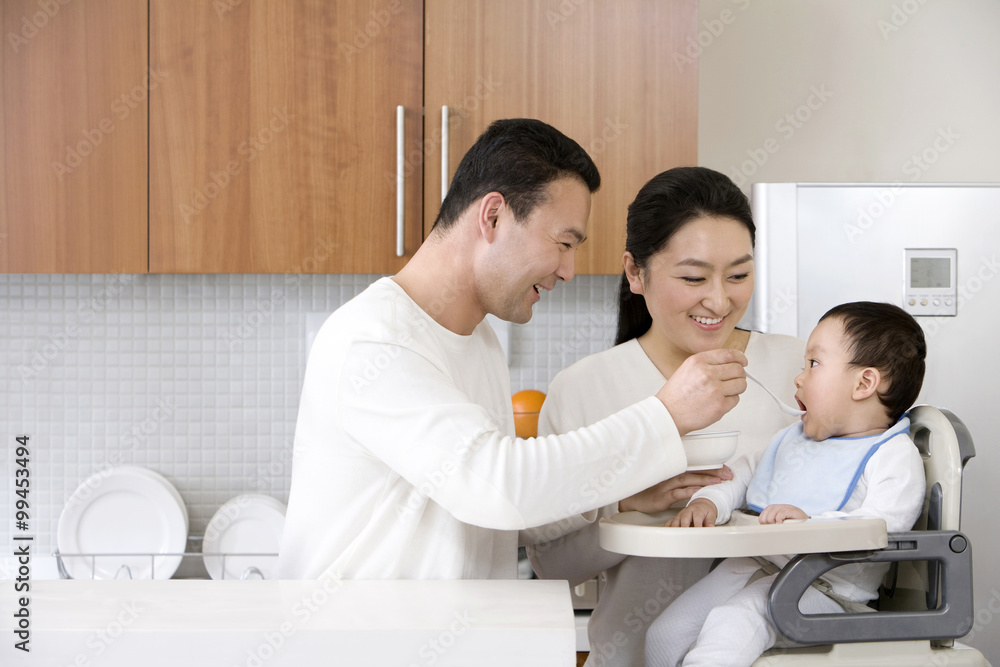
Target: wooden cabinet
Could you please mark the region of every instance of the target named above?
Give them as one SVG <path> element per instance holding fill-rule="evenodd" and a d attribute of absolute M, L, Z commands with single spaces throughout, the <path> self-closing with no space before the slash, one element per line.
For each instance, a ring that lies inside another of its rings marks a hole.
<path fill-rule="evenodd" d="M 452 174 L 463 154 L 492 120 L 508 117 L 535 117 L 552 124 L 586 148 L 602 174 L 602 186 L 594 198 L 588 238 L 577 253 L 577 273 L 618 274 L 622 269 L 627 207 L 641 186 L 653 175 L 673 166 L 697 164 L 697 64 L 689 58 L 677 58 L 688 47 L 687 38 L 696 34 L 698 10 L 695 0 L 426 0 L 425 53 L 426 156 L 424 218 L 428 231 L 440 204 L 441 106 L 449 106 L 449 170 Z"/>
<path fill-rule="evenodd" d="M 441 198 L 442 105 L 450 108 L 448 178 L 465 152 L 493 119 L 534 116 L 552 124 L 587 148 L 602 172 L 603 186 L 595 197 L 588 240 L 578 254 L 577 273 L 619 273 L 627 205 L 647 178 L 671 166 L 696 163 L 697 63 L 683 55 L 697 28 L 697 0 L 147 0 L 5 0 L 0 7 L 5 46 L 0 52 L 0 272 L 301 273 L 395 273 L 419 245 L 435 219 Z M 397 165 L 405 174 L 404 256 L 397 256 Z M 405 134 L 401 161 L 397 162 L 396 109 L 403 106 Z"/>
<path fill-rule="evenodd" d="M 396 256 L 396 108 L 404 105 L 407 140 L 419 145 L 421 131 L 423 3 L 413 0 L 331 2 L 327 0 L 151 0 L 151 68 L 163 76 L 162 90 L 150 103 L 150 272 L 305 273 L 394 273 L 408 258 Z M 421 241 L 422 170 L 407 164 L 405 249 L 411 255 Z"/>
<path fill-rule="evenodd" d="M 91 0 L 76 2 L 5 0 L 0 5 L 0 155 L 0 273 L 53 272 L 73 273 L 144 272 L 147 267 L 147 125 L 146 100 L 158 82 L 147 77 L 147 0 Z"/>

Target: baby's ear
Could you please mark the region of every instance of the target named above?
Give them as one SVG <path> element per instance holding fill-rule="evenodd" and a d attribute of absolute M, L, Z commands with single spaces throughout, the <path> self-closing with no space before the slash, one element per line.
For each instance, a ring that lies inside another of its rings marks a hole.
<path fill-rule="evenodd" d="M 852 397 L 855 400 L 861 400 L 866 399 L 876 394 L 880 383 L 882 379 L 880 371 L 876 368 L 872 367 L 867 367 L 859 371 L 856 377 L 856 382 Z"/>

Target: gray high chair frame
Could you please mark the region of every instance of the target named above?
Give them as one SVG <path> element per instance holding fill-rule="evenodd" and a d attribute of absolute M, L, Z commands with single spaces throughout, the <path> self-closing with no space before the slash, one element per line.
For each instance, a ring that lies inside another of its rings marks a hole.
<path fill-rule="evenodd" d="M 964 423 L 950 411 L 927 406 L 919 406 L 910 410 L 911 436 L 924 458 L 927 487 L 923 512 L 914 530 L 888 534 L 888 547 L 873 551 L 805 554 L 794 557 L 780 572 L 771 587 L 768 604 L 772 620 L 780 633 L 794 642 L 809 646 L 840 643 L 927 641 L 936 649 L 949 650 L 954 640 L 968 634 L 973 624 L 972 552 L 970 540 L 959 530 L 962 474 L 965 464 L 976 455 L 972 437 Z M 803 614 L 797 606 L 801 597 L 817 578 L 836 567 L 853 563 L 887 563 L 895 563 L 888 579 L 908 573 L 925 595 L 923 600 L 895 600 L 883 592 L 878 611 L 834 614 Z M 796 654 L 811 653 L 816 649 L 771 649 L 758 660 L 757 665 L 796 664 Z M 944 429 L 952 429 L 956 438 L 940 436 Z M 897 608 L 916 603 L 926 608 Z M 957 443 L 957 448 L 945 444 L 946 440 Z M 926 570 L 917 564 L 926 562 Z"/>

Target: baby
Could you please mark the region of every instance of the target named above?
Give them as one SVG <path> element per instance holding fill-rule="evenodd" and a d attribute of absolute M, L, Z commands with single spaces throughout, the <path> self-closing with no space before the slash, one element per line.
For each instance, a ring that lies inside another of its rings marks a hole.
<path fill-rule="evenodd" d="M 910 530 L 922 509 L 925 487 L 922 460 L 909 435 L 909 419 L 904 415 L 920 392 L 925 366 L 926 345 L 921 328 L 907 312 L 890 304 L 859 302 L 836 306 L 823 316 L 807 341 L 804 371 L 795 378 L 798 407 L 806 411 L 799 422 L 779 432 L 764 452 L 741 458 L 730 464 L 735 479 L 701 489 L 668 525 L 701 527 L 729 521 L 733 509 L 747 507 L 759 513 L 760 524 L 815 517 L 884 518 L 889 532 Z M 767 594 L 779 568 L 788 562 L 790 556 L 770 556 L 763 563 L 753 558 L 729 558 L 675 600 L 651 626 L 646 637 L 646 665 L 749 666 L 778 639 L 767 610 Z M 812 586 L 799 602 L 802 613 L 833 613 L 845 611 L 838 599 L 849 605 L 874 600 L 888 565 L 851 564 L 824 574 L 826 592 Z"/>

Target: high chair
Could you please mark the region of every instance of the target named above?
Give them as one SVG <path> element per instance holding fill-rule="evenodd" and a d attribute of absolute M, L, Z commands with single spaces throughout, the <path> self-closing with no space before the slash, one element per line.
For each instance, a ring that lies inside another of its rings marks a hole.
<path fill-rule="evenodd" d="M 770 615 L 779 631 L 795 648 L 772 648 L 753 663 L 753 667 L 801 667 L 843 665 L 986 667 L 991 665 L 979 651 L 953 642 L 972 630 L 973 614 L 971 543 L 959 530 L 963 467 L 975 454 L 972 438 L 964 424 L 951 411 L 921 405 L 910 410 L 911 436 L 923 457 L 927 487 L 923 511 L 912 531 L 886 534 L 884 521 L 875 518 L 835 522 L 809 521 L 793 525 L 761 525 L 753 521 L 734 521 L 712 528 L 663 528 L 673 511 L 650 515 L 630 511 L 601 520 L 600 541 L 603 548 L 632 555 L 670 557 L 728 557 L 797 553 L 773 582 L 769 598 Z M 892 563 L 875 609 L 837 614 L 801 614 L 797 601 L 817 578 L 840 565 L 859 563 Z"/>
<path fill-rule="evenodd" d="M 923 511 L 912 531 L 889 534 L 885 549 L 856 553 L 800 554 L 789 562 L 775 580 L 770 591 L 769 608 L 776 627 L 788 639 L 813 646 L 793 649 L 773 649 L 754 662 L 754 667 L 830 665 L 915 665 L 986 666 L 990 665 L 979 651 L 953 643 L 971 630 L 973 621 L 972 552 L 968 538 L 959 531 L 963 468 L 976 452 L 967 427 L 951 411 L 920 405 L 910 410 L 911 436 L 923 457 L 927 488 Z M 822 574 L 839 566 L 859 562 L 892 562 L 875 612 L 805 615 L 798 610 L 798 602 L 807 588 Z"/>

